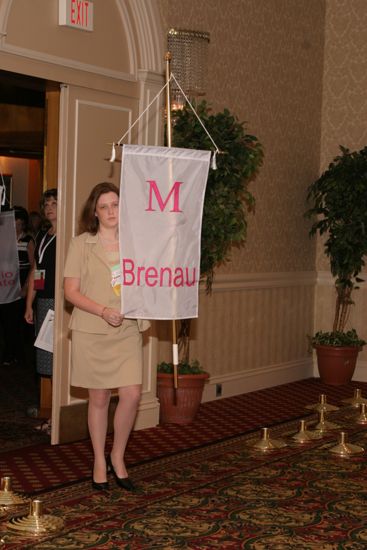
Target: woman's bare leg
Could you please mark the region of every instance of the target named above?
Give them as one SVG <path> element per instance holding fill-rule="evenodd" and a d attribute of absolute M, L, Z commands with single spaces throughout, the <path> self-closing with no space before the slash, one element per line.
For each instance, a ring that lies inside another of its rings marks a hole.
<path fill-rule="evenodd" d="M 135 420 L 137 411 L 141 396 L 141 385 L 134 385 L 130 386 L 124 387 L 118 389 L 119 397 L 119 401 L 115 411 L 114 420 L 114 437 L 113 446 L 111 452 L 111 459 L 117 476 L 121 478 L 125 478 L 128 476 L 124 461 L 124 455 L 129 436 Z"/>
<path fill-rule="evenodd" d="M 100 389 L 89 389 L 88 426 L 94 453 L 94 459 L 93 478 L 95 482 L 100 483 L 105 482 L 107 479 L 105 455 L 105 444 L 107 432 L 108 416 L 108 411 L 111 393 L 110 390 Z"/>

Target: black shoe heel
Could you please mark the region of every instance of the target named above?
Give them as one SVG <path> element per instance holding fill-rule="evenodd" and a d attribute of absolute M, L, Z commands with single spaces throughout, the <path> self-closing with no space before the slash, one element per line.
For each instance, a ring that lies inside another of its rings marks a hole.
<path fill-rule="evenodd" d="M 94 490 L 101 491 L 105 491 L 109 489 L 109 485 L 108 481 L 104 482 L 95 482 L 92 478 L 92 487 Z"/>
<path fill-rule="evenodd" d="M 93 474 L 93 469 L 92 471 L 92 488 L 97 491 L 105 491 L 109 489 L 109 483 L 108 481 L 104 482 L 98 482 L 94 481 Z"/>
<path fill-rule="evenodd" d="M 114 469 L 110 455 L 108 455 L 107 460 L 106 459 L 108 469 L 111 471 L 114 477 L 116 482 L 119 487 L 132 492 L 136 491 L 136 488 L 132 482 L 129 478 L 130 477 L 123 478 L 119 478 L 116 473 Z"/>

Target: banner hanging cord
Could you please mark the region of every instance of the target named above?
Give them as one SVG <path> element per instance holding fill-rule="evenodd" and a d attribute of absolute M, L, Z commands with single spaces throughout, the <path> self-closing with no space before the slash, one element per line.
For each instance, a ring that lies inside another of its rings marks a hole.
<path fill-rule="evenodd" d="M 125 133 L 117 142 L 118 143 L 113 142 L 112 147 L 111 158 L 110 156 L 109 162 L 114 162 L 116 155 L 115 147 L 117 146 L 121 146 L 121 143 L 126 136 L 128 135 L 131 130 L 139 121 L 147 111 L 148 111 L 151 106 L 158 98 L 166 88 L 169 84 L 169 83 L 172 78 L 172 73 L 170 77 L 170 78 L 156 95 L 151 101 L 140 115 L 131 125 Z"/>
<path fill-rule="evenodd" d="M 220 153 L 220 151 L 210 134 L 201 120 L 195 109 L 180 85 L 173 73 L 171 73 L 169 80 L 165 84 L 148 105 L 136 120 L 132 124 L 121 138 L 117 142 L 113 142 L 112 147 L 111 156 L 108 162 L 114 162 L 116 157 L 116 153 L 115 146 L 120 146 L 124 138 L 128 135 L 130 131 L 139 121 L 166 88 L 169 84 L 172 79 L 173 79 L 178 87 L 204 130 L 215 148 L 215 150 L 213 153 L 212 161 L 211 165 L 212 169 L 216 169 L 216 154 Z"/>

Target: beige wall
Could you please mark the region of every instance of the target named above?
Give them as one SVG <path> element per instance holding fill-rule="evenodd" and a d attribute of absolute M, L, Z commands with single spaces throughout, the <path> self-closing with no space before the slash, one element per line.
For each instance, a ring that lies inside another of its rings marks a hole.
<path fill-rule="evenodd" d="M 367 3 L 363 0 L 326 0 L 325 50 L 321 136 L 321 153 L 320 172 L 324 171 L 332 160 L 339 152 L 339 144 L 352 150 L 359 150 L 367 144 L 367 103 L 366 99 L 367 81 Z M 331 330 L 334 312 L 335 292 L 331 281 L 326 274 L 321 275 L 317 290 L 315 314 L 315 325 L 317 329 Z M 367 340 L 366 312 L 367 300 L 366 284 L 362 284 L 361 289 L 356 291 L 354 297 L 355 302 L 347 328 L 355 327 L 360 335 Z M 317 252 L 317 267 L 320 273 L 329 272 L 329 263 L 323 252 L 322 243 L 318 241 Z M 360 356 L 359 364 L 366 372 L 367 366 L 367 349 Z"/>
<path fill-rule="evenodd" d="M 220 0 L 160 0 L 164 30 L 175 27 L 210 32 L 207 99 L 216 111 L 228 107 L 241 120 L 248 121 L 247 128 L 259 138 L 265 149 L 265 160 L 260 176 L 251 186 L 257 200 L 256 215 L 249 217 L 249 235 L 246 247 L 233 255 L 232 262 L 220 272 L 268 272 L 313 270 L 314 248 L 307 235 L 308 223 L 303 219 L 305 188 L 317 174 L 319 167 L 321 102 L 323 59 L 324 2 L 319 0 L 296 1 L 292 0 L 228 0 L 224 2 Z"/>
<path fill-rule="evenodd" d="M 281 373 L 291 365 L 310 362 L 306 335 L 312 332 L 313 316 L 313 292 L 315 261 L 315 243 L 308 238 L 308 223 L 304 218 L 306 189 L 319 172 L 325 12 L 325 2 L 318 0 L 299 2 L 292 0 L 228 0 L 224 3 L 220 0 L 160 0 L 164 30 L 174 27 L 210 32 L 207 93 L 206 98 L 216 111 L 227 107 L 242 120 L 247 121 L 248 132 L 256 135 L 264 146 L 265 160 L 259 176 L 251 187 L 257 199 L 256 214 L 249 216 L 248 238 L 245 248 L 233 251 L 231 262 L 217 271 L 215 291 L 211 297 L 202 296 L 195 340 L 192 347 L 192 355 L 199 356 L 213 376 L 225 380 L 229 373 L 248 380 L 250 372 L 264 372 L 263 384 L 270 380 L 269 372 L 277 370 L 279 383 L 284 380 Z"/>
<path fill-rule="evenodd" d="M 339 151 L 339 144 L 352 149 L 360 149 L 367 144 L 367 104 L 366 100 L 367 80 L 367 3 L 363 0 L 327 0 L 326 9 L 325 44 L 325 66 L 323 82 L 323 97 L 321 139 L 321 169 L 324 170 Z"/>

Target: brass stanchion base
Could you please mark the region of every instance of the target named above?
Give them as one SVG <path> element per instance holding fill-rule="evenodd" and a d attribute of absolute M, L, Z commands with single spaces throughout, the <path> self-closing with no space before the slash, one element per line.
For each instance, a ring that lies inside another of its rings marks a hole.
<path fill-rule="evenodd" d="M 367 404 L 363 403 L 360 406 L 360 413 L 356 420 L 357 423 L 360 424 L 364 425 L 367 424 L 367 420 L 366 405 Z"/>
<path fill-rule="evenodd" d="M 316 431 L 322 435 L 323 434 L 327 432 L 335 430 L 340 428 L 341 427 L 337 424 L 325 420 L 325 412 L 326 411 L 323 410 L 319 411 L 319 418 L 318 423 L 316 423 L 314 427 L 315 431 Z"/>
<path fill-rule="evenodd" d="M 36 535 L 41 534 L 45 534 L 61 530 L 64 524 L 62 518 L 50 515 L 43 515 L 42 510 L 42 502 L 38 500 L 35 500 L 30 503 L 30 513 L 27 515 L 14 517 L 4 524 L 10 530 L 20 534 L 28 533 Z"/>
<path fill-rule="evenodd" d="M 0 507 L 5 508 L 12 506 L 16 506 L 21 505 L 27 503 L 29 499 L 19 494 L 13 492 L 11 486 L 11 476 L 6 476 L 1 478 L 0 489 Z"/>
<path fill-rule="evenodd" d="M 268 428 L 262 428 L 262 438 L 256 442 L 253 446 L 254 449 L 264 452 L 279 449 L 287 446 L 286 442 L 282 440 L 275 439 L 269 438 Z"/>
<path fill-rule="evenodd" d="M 354 397 L 343 400 L 343 402 L 357 408 L 358 407 L 362 404 L 367 404 L 367 399 L 363 398 L 361 389 L 355 389 L 354 392 Z"/>
<path fill-rule="evenodd" d="M 333 405 L 327 403 L 326 396 L 325 394 L 320 394 L 319 397 L 319 402 L 311 405 L 307 405 L 305 408 L 310 410 L 314 410 L 319 412 L 322 411 L 326 412 L 335 411 L 339 409 L 339 408 Z"/>
<path fill-rule="evenodd" d="M 339 444 L 331 448 L 330 452 L 342 457 L 348 457 L 353 455 L 360 454 L 364 452 L 364 448 L 358 445 L 347 443 L 346 442 L 347 435 L 346 432 L 340 432 L 340 439 Z"/>
<path fill-rule="evenodd" d="M 309 443 L 316 439 L 320 439 L 323 435 L 318 431 L 311 431 L 307 429 L 306 422 L 305 420 L 301 420 L 300 423 L 299 431 L 292 436 L 292 439 L 296 442 L 302 444 Z"/>

